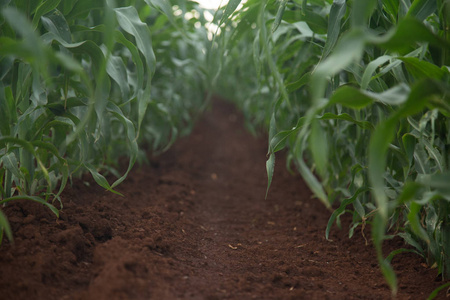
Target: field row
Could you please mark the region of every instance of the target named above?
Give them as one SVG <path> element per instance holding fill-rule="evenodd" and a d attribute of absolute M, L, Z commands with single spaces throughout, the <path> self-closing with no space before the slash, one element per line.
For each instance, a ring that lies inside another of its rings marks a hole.
<path fill-rule="evenodd" d="M 450 134 L 450 73 L 450 45 L 449 38 L 450 2 L 442 0 L 389 1 L 301 0 L 230 0 L 224 8 L 216 11 L 203 9 L 194 1 L 129 0 L 117 2 L 110 0 L 11 0 L 0 3 L 0 205 L 19 199 L 27 199 L 45 204 L 57 215 L 62 203 L 59 197 L 69 181 L 88 171 L 100 186 L 114 193 L 115 187 L 124 180 L 135 163 L 146 161 L 146 150 L 156 154 L 167 150 L 178 137 L 189 133 L 196 118 L 208 105 L 210 93 L 214 92 L 234 100 L 247 117 L 248 128 L 255 133 L 263 128 L 269 132 L 267 169 L 269 194 L 277 151 L 287 148 L 289 153 L 287 168 L 300 173 L 316 196 L 327 208 L 335 207 L 325 232 L 327 238 L 331 227 L 346 212 L 354 218 L 348 233 L 351 238 L 356 228 L 371 225 L 373 243 L 377 249 L 380 266 L 393 292 L 397 289 L 395 273 L 389 263 L 393 256 L 404 251 L 412 251 L 420 255 L 446 279 L 450 278 Z M 413 247 L 389 253 L 382 253 L 382 242 L 397 235 Z M 0 210 L 0 243 L 4 233 L 12 243 L 13 236 L 6 217 Z M 120 173 L 119 161 L 126 157 L 129 166 Z"/>

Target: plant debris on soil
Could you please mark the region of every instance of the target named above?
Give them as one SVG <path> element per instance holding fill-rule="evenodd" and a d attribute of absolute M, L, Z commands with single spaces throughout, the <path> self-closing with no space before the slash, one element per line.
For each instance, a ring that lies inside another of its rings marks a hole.
<path fill-rule="evenodd" d="M 18 201 L 3 208 L 11 224 L 15 239 L 14 247 L 6 240 L 0 247 L 0 299 L 212 299 L 390 299 L 391 293 L 379 269 L 374 248 L 370 243 L 370 234 L 366 228 L 367 245 L 359 227 L 352 240 L 348 238 L 349 219 L 343 218 L 342 229 L 333 226 L 329 241 L 325 239 L 325 229 L 331 213 L 312 194 L 299 176 L 291 175 L 286 169 L 283 154 L 277 156 L 277 164 L 269 195 L 265 200 L 267 181 L 265 169 L 267 138 L 253 138 L 245 129 L 242 116 L 229 103 L 215 100 L 212 110 L 206 113 L 189 137 L 181 138 L 166 154 L 150 159 L 150 165 L 135 168 L 126 181 L 117 188 L 125 197 L 105 191 L 90 179 L 80 180 L 67 188 L 62 197 L 64 207 L 58 220 L 47 208 L 36 203 Z M 392 262 L 399 280 L 398 299 L 426 299 L 431 292 L 442 284 L 435 269 L 430 269 L 418 255 L 410 253 L 396 255 Z M 396 238 L 385 243 L 385 256 L 395 249 L 406 247 L 401 239 Z M 445 289 L 439 296 L 445 298 Z"/>

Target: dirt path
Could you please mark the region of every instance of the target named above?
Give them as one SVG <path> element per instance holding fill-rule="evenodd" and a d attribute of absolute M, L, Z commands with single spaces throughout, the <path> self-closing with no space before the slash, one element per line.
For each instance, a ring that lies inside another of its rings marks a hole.
<path fill-rule="evenodd" d="M 12 248 L 6 241 L 0 248 L 0 299 L 301 299 L 390 299 L 390 292 L 379 271 L 372 246 L 364 246 L 364 238 L 358 233 L 349 241 L 345 221 L 343 230 L 333 229 L 330 242 L 324 239 L 324 230 L 330 214 L 310 193 L 300 178 L 289 174 L 284 167 L 284 160 L 279 157 L 273 184 L 268 199 L 264 200 L 266 185 L 265 165 L 266 139 L 254 139 L 244 130 L 241 116 L 228 104 L 216 102 L 213 110 L 205 115 L 190 137 L 180 140 L 169 152 L 151 161 L 150 166 L 136 169 L 119 189 L 126 197 L 116 196 L 104 191 L 90 181 L 78 182 L 68 189 L 63 198 L 65 206 L 60 220 L 56 221 L 49 211 L 33 203 L 19 202 L 9 206 L 5 209 L 15 233 L 16 245 Z M 437 271 L 425 268 L 418 256 L 403 253 L 395 258 L 393 264 L 399 275 L 399 299 L 423 299 L 441 283 L 434 280 Z M 386 250 L 404 246 L 400 240 L 393 240 Z"/>

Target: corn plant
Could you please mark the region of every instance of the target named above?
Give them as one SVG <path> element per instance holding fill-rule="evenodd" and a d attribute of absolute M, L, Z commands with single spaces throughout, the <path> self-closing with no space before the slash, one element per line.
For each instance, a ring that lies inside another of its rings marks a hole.
<path fill-rule="evenodd" d="M 195 54 L 209 42 L 205 31 L 197 31 L 183 16 L 198 6 L 194 2 L 177 1 L 179 14 L 175 15 L 173 6 L 167 1 L 150 0 L 142 1 L 120 1 L 120 7 L 115 1 L 91 0 L 62 1 L 58 0 L 9 0 L 0 3 L 0 205 L 19 199 L 33 200 L 47 206 L 58 216 L 54 201 L 60 201 L 60 195 L 71 178 L 89 171 L 97 183 L 113 193 L 118 193 L 114 188 L 124 180 L 136 161 L 145 159 L 145 152 L 139 150 L 138 143 L 146 144 L 154 153 L 167 149 L 179 135 L 187 133 L 197 113 L 203 105 L 203 91 L 206 80 L 202 57 Z M 0 243 L 4 231 L 12 242 L 12 234 L 4 214 L 0 210 Z M 127 157 L 129 162 L 124 175 L 117 171 L 119 157 Z M 106 173 L 116 178 L 112 183 L 105 178 Z M 205 21 L 196 17 L 191 23 Z M 181 82 L 186 78 L 190 81 L 186 86 Z M 175 84 L 173 78 L 181 79 Z"/>
<path fill-rule="evenodd" d="M 396 289 L 396 277 L 389 262 L 393 255 L 406 250 L 400 250 L 385 257 L 381 250 L 382 241 L 395 235 L 401 236 L 445 278 L 450 277 L 449 209 L 450 191 L 448 187 L 450 151 L 449 53 L 450 49 L 448 26 L 450 7 L 448 1 L 366 1 L 324 0 L 264 1 L 248 0 L 241 9 L 233 13 L 227 27 L 223 26 L 221 46 L 229 51 L 224 55 L 223 72 L 216 88 L 236 100 L 254 126 L 267 126 L 269 134 L 267 170 L 269 187 L 272 179 L 276 152 L 288 147 L 288 168 L 295 166 L 316 196 L 325 206 L 335 208 L 326 230 L 327 237 L 333 223 L 344 213 L 351 213 L 354 218 L 348 233 L 351 237 L 358 226 L 372 225 L 372 238 L 377 251 L 381 269 L 395 295 Z M 229 84 L 240 87 L 229 89 Z"/>

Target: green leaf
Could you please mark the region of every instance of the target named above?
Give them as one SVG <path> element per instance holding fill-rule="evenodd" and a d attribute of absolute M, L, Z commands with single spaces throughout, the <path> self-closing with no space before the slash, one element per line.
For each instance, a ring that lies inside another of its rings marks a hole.
<path fill-rule="evenodd" d="M 134 36 L 136 40 L 137 47 L 141 52 L 144 56 L 146 60 L 147 66 L 152 74 L 154 73 L 156 64 L 156 59 L 152 47 L 151 34 L 148 26 L 139 19 L 139 15 L 134 7 L 124 7 L 113 9 L 116 13 L 118 22 L 121 28 L 128 33 Z"/>
<path fill-rule="evenodd" d="M 153 7 L 157 8 L 161 11 L 162 11 L 172 24 L 177 24 L 173 15 L 173 11 L 171 5 L 169 1 L 161 0 L 145 0 L 146 3 L 153 6 Z"/>
<path fill-rule="evenodd" d="M 421 21 L 425 20 L 431 14 L 436 12 L 437 8 L 437 1 L 435 0 L 414 0 L 412 3 L 410 8 L 406 16 L 409 17 L 414 17 Z"/>
<path fill-rule="evenodd" d="M 327 79 L 335 75 L 340 71 L 355 61 L 359 61 L 362 55 L 366 41 L 366 33 L 361 30 L 352 30 L 352 31 L 343 36 L 337 44 L 332 54 L 321 63 L 318 66 L 312 75 L 311 82 L 311 88 L 314 100 L 322 98 L 325 91 Z"/>
<path fill-rule="evenodd" d="M 327 208 L 330 208 L 331 206 L 327 196 L 321 184 L 320 183 L 304 162 L 302 158 L 300 158 L 296 157 L 296 161 L 299 168 L 299 171 L 305 181 L 308 185 L 312 191 Z"/>
<path fill-rule="evenodd" d="M 117 194 L 121 196 L 123 196 L 122 194 L 114 190 L 110 185 L 104 176 L 99 173 L 94 166 L 88 163 L 84 163 L 84 165 L 88 170 L 91 174 L 96 182 L 102 187 L 111 192 Z"/>
<path fill-rule="evenodd" d="M 444 223 L 440 229 L 441 229 L 441 236 L 443 252 L 442 266 L 443 272 L 443 277 L 447 280 L 450 276 L 450 236 L 450 224 L 446 223 Z"/>
<path fill-rule="evenodd" d="M 414 253 L 418 255 L 423 257 L 420 253 L 415 250 L 411 249 L 401 248 L 399 249 L 393 250 L 385 259 L 388 263 L 392 263 L 391 262 L 395 255 L 397 255 L 403 253 Z"/>
<path fill-rule="evenodd" d="M 20 51 L 23 53 L 24 50 L 28 52 L 27 54 L 32 53 L 32 57 L 34 60 L 45 64 L 45 59 L 42 42 L 35 33 L 34 29 L 23 13 L 12 7 L 6 7 L 2 12 L 2 14 L 11 27 L 18 33 L 20 34 L 23 39 L 21 43 L 14 41 L 9 42 L 6 38 L 2 43 L 3 44 L 2 48 L 8 45 L 15 48 Z M 17 49 L 17 48 L 21 47 L 23 49 Z"/>
<path fill-rule="evenodd" d="M 431 98 L 436 97 L 442 96 L 446 91 L 440 82 L 430 79 L 426 79 L 418 82 L 414 84 L 406 102 L 402 106 L 395 114 L 397 118 L 404 118 L 408 116 L 413 115 L 422 111 L 425 106 Z"/>
<path fill-rule="evenodd" d="M 397 20 L 398 14 L 399 4 L 399 0 L 384 0 L 382 2 L 384 9 L 388 12 L 392 23 L 395 24 Z"/>
<path fill-rule="evenodd" d="M 133 63 L 135 64 L 136 68 L 136 73 L 137 81 L 136 88 L 132 97 L 136 97 L 138 94 L 140 89 L 144 89 L 145 88 L 144 77 L 144 65 L 140 57 L 139 51 L 135 45 L 127 39 L 125 37 L 122 32 L 118 31 L 115 31 L 115 38 L 117 43 L 120 43 L 126 47 L 130 52 L 133 59 Z"/>
<path fill-rule="evenodd" d="M 72 42 L 71 32 L 66 20 L 62 14 L 59 10 L 54 10 L 53 12 L 41 17 L 42 22 L 43 26 L 47 29 L 47 31 L 54 33 L 57 36 L 64 40 L 65 42 L 70 43 Z"/>
<path fill-rule="evenodd" d="M 359 188 L 352 197 L 343 200 L 340 205 L 331 215 L 327 224 L 327 225 L 325 234 L 327 241 L 329 237 L 329 233 L 333 224 L 337 217 L 341 216 L 345 211 L 346 207 L 354 202 L 360 194 L 368 191 L 370 189 L 364 188 Z"/>
<path fill-rule="evenodd" d="M 318 119 L 314 119 L 311 125 L 311 132 L 309 138 L 310 151 L 311 151 L 314 161 L 317 167 L 318 172 L 321 176 L 325 176 L 327 170 L 328 162 L 328 146 L 327 135 L 321 125 Z"/>
<path fill-rule="evenodd" d="M 393 57 L 388 55 L 383 55 L 374 60 L 371 61 L 367 66 L 362 77 L 361 84 L 361 88 L 362 90 L 366 90 L 368 88 L 369 84 L 372 79 L 372 76 L 376 69 L 388 61 Z"/>
<path fill-rule="evenodd" d="M 363 92 L 367 95 L 381 103 L 388 105 L 398 106 L 404 104 L 408 99 L 408 97 L 411 91 L 409 86 L 401 83 L 401 84 L 395 86 L 382 92 L 383 93 Z"/>
<path fill-rule="evenodd" d="M 423 143 L 428 154 L 430 159 L 434 160 L 440 172 L 444 172 L 445 166 L 445 161 L 443 158 L 443 157 L 439 151 L 432 145 L 431 145 L 429 141 L 425 140 L 423 140 Z"/>
<path fill-rule="evenodd" d="M 270 153 L 272 149 L 270 147 L 270 142 L 272 139 L 277 133 L 277 129 L 275 115 L 275 110 L 272 114 L 270 121 L 269 128 L 269 143 L 268 154 Z"/>
<path fill-rule="evenodd" d="M 142 54 L 144 55 L 147 69 L 150 72 L 147 76 L 147 83 L 143 92 L 138 94 L 138 132 L 144 118 L 150 99 L 150 83 L 153 75 L 156 69 L 156 59 L 153 51 L 151 38 L 151 34 L 147 25 L 140 20 L 137 12 L 133 7 L 115 8 L 119 25 L 128 33 L 134 36 L 136 40 L 137 47 Z"/>
<path fill-rule="evenodd" d="M 6 216 L 4 214 L 0 209 L 0 245 L 2 241 L 3 232 L 5 232 L 8 239 L 12 244 L 14 243 L 13 234 Z"/>
<path fill-rule="evenodd" d="M 394 298 L 397 293 L 398 289 L 397 277 L 394 270 L 390 264 L 386 261 L 384 261 L 380 263 L 380 267 L 383 275 L 389 286 L 392 292 L 392 294 Z"/>
<path fill-rule="evenodd" d="M 326 34 L 327 32 L 328 24 L 326 19 L 325 16 L 317 13 L 312 9 L 308 8 L 307 8 L 302 11 L 301 20 L 307 23 L 307 24 L 311 29 L 314 33 L 321 34 Z"/>
<path fill-rule="evenodd" d="M 444 173 L 437 173 L 437 174 L 421 176 L 419 180 L 419 182 L 438 191 L 440 193 L 447 198 L 450 199 L 450 171 L 448 171 Z"/>
<path fill-rule="evenodd" d="M 384 175 L 386 164 L 386 155 L 389 145 L 395 134 L 396 118 L 390 118 L 378 125 L 371 137 L 369 145 L 369 179 L 373 188 L 372 192 L 376 201 L 379 211 L 379 213 L 383 219 L 387 219 L 388 213 L 388 208 L 387 197 L 385 193 Z"/>
<path fill-rule="evenodd" d="M 338 40 L 340 32 L 341 26 L 341 19 L 345 16 L 346 8 L 346 0 L 334 0 L 331 8 L 328 21 L 327 38 L 323 52 L 322 56 L 325 58 L 329 55 Z"/>
<path fill-rule="evenodd" d="M 0 161 L 2 162 L 5 168 L 9 171 L 18 179 L 24 179 L 23 175 L 20 172 L 19 168 L 19 164 L 15 155 L 14 152 L 12 152 L 10 153 L 5 155 L 1 157 Z"/>
<path fill-rule="evenodd" d="M 437 79 L 441 79 L 447 74 L 445 71 L 434 64 L 424 61 L 414 57 L 398 57 L 399 60 L 403 61 L 408 71 L 412 74 L 415 79 L 424 79 L 428 78 Z"/>
<path fill-rule="evenodd" d="M 128 83 L 127 73 L 127 69 L 121 57 L 113 55 L 110 55 L 109 59 L 107 62 L 106 70 L 109 76 L 116 82 L 119 87 L 121 92 L 121 96 L 124 102 L 130 99 L 130 89 Z"/>
<path fill-rule="evenodd" d="M 415 46 L 416 42 L 427 42 L 439 48 L 449 49 L 450 45 L 447 41 L 435 35 L 420 21 L 414 18 L 406 18 L 401 20 L 398 26 L 392 29 L 385 35 L 380 38 L 370 38 L 381 47 L 393 51 L 402 52 L 406 50 L 411 46 Z"/>
<path fill-rule="evenodd" d="M 297 80 L 286 85 L 286 89 L 288 93 L 291 93 L 299 89 L 303 86 L 309 83 L 311 74 L 308 72 L 301 76 L 301 78 Z"/>
<path fill-rule="evenodd" d="M 296 126 L 289 130 L 284 131 L 276 132 L 276 127 L 274 130 L 272 134 L 273 137 L 269 139 L 269 153 L 275 153 L 283 149 L 284 149 L 286 139 L 290 137 L 293 134 L 298 133 L 298 132 L 303 126 L 305 121 L 305 117 L 303 117 L 298 119 Z"/>
<path fill-rule="evenodd" d="M 427 234 L 425 230 L 422 226 L 420 222 L 419 215 L 420 217 L 420 211 L 422 207 L 421 205 L 415 202 L 411 202 L 410 206 L 410 210 L 407 217 L 412 230 L 415 234 L 429 244 L 430 243 L 430 239 Z"/>
<path fill-rule="evenodd" d="M 10 108 L 9 102 L 6 97 L 5 92 L 6 92 L 4 87 L 0 87 L 0 131 L 1 135 L 6 136 L 10 135 L 11 128 L 10 130 L 11 123 Z"/>
<path fill-rule="evenodd" d="M 385 224 L 385 220 L 381 214 L 377 213 L 374 218 L 372 224 L 372 236 L 375 248 L 377 253 L 377 257 L 380 267 L 385 279 L 390 287 L 393 295 L 395 297 L 397 290 L 397 279 L 395 273 L 390 264 L 383 256 L 382 249 L 382 244 L 385 237 L 385 232 L 386 228 Z"/>
<path fill-rule="evenodd" d="M 9 143 L 18 145 L 22 148 L 33 154 L 35 153 L 32 144 L 25 140 L 17 138 L 9 137 L 0 137 L 0 148 L 6 147 L 5 146 Z"/>
<path fill-rule="evenodd" d="M 70 13 L 64 15 L 69 23 L 70 23 L 78 19 L 82 19 L 86 18 L 91 11 L 103 9 L 105 5 L 103 0 L 77 0 L 75 4 L 70 11 Z M 64 0 L 62 3 L 66 2 L 68 0 Z M 68 9 L 67 10 L 71 7 L 70 6 L 66 8 Z"/>
<path fill-rule="evenodd" d="M 360 90 L 354 88 L 350 86 L 344 86 L 337 89 L 330 99 L 329 104 L 330 105 L 340 104 L 347 107 L 354 109 L 361 109 L 373 103 L 373 99 L 360 91 Z"/>
<path fill-rule="evenodd" d="M 7 198 L 4 199 L 0 201 L 0 204 L 4 204 L 11 201 L 20 200 L 28 200 L 36 202 L 41 204 L 47 207 L 55 214 L 58 219 L 59 217 L 59 213 L 58 209 L 51 204 L 42 199 L 42 198 L 34 196 L 18 195 L 20 196 L 15 196 Z"/>
<path fill-rule="evenodd" d="M 56 196 L 57 197 L 62 193 L 66 185 L 69 175 L 69 167 L 67 161 L 60 155 L 58 150 L 53 144 L 37 140 L 32 142 L 33 146 L 37 147 L 46 151 L 50 153 L 59 160 L 58 169 L 62 174 L 62 177 L 60 185 L 59 191 Z"/>
<path fill-rule="evenodd" d="M 129 150 L 130 150 L 129 155 L 130 156 L 129 165 L 125 174 L 114 182 L 110 187 L 113 188 L 122 182 L 127 177 L 133 166 L 136 160 L 138 152 L 137 136 L 136 135 L 135 128 L 133 124 L 129 119 L 125 117 L 122 111 L 114 104 L 110 102 L 108 105 L 108 111 L 112 112 L 112 113 L 122 124 L 126 130 L 126 135 L 128 140 Z"/>
<path fill-rule="evenodd" d="M 32 24 L 33 28 L 37 28 L 38 23 L 41 17 L 56 8 L 59 4 L 61 0 L 47 0 L 43 2 L 37 7 L 37 8 L 33 17 Z"/>
<path fill-rule="evenodd" d="M 415 171 L 420 174 L 428 174 L 430 171 L 429 158 L 424 148 L 424 147 L 423 143 L 417 143 L 415 146 L 414 154 L 415 164 Z"/>
<path fill-rule="evenodd" d="M 428 300 L 432 300 L 436 298 L 442 290 L 444 290 L 449 287 L 450 287 L 450 282 L 443 284 L 434 290 L 433 291 L 429 296 L 427 299 Z"/>
<path fill-rule="evenodd" d="M 419 253 L 423 253 L 424 251 L 421 245 L 417 241 L 417 240 L 412 237 L 410 233 L 406 232 L 401 232 L 397 235 L 404 239 L 405 242 L 410 245 L 417 249 L 417 250 Z"/>
<path fill-rule="evenodd" d="M 268 179 L 268 185 L 266 190 L 266 194 L 265 198 L 267 199 L 268 194 L 270 186 L 271 185 L 274 172 L 275 162 L 275 154 L 273 153 L 271 153 L 266 163 L 266 168 Z"/>
<path fill-rule="evenodd" d="M 271 31 L 274 32 L 277 30 L 280 24 L 286 7 L 287 1 L 288 0 L 281 0 L 279 5 L 277 13 L 275 19 L 274 24 L 273 22 Z"/>
<path fill-rule="evenodd" d="M 241 0 L 230 0 L 227 5 L 226 4 L 225 10 L 219 23 L 219 28 L 221 24 L 222 24 L 227 20 L 228 20 L 231 15 L 237 8 L 241 2 Z"/>
<path fill-rule="evenodd" d="M 295 128 L 295 129 L 283 131 L 278 132 L 270 141 L 269 145 L 270 153 L 275 153 L 285 148 L 285 140 L 295 133 L 298 132 L 298 128 Z"/>
<path fill-rule="evenodd" d="M 367 0 L 363 1 L 355 1 L 353 2 L 352 13 L 352 27 L 363 27 L 367 26 L 368 21 L 372 14 L 376 6 L 377 2 L 376 0 Z"/>
<path fill-rule="evenodd" d="M 410 165 L 411 164 L 413 159 L 415 146 L 416 144 L 416 138 L 410 134 L 404 134 L 402 138 L 403 144 L 404 150 L 405 148 L 405 153 L 408 159 Z"/>
<path fill-rule="evenodd" d="M 64 1 L 60 3 L 59 8 L 62 11 L 63 15 L 68 15 L 70 12 L 74 7 L 74 6 L 78 0 L 64 0 Z"/>
<path fill-rule="evenodd" d="M 344 120 L 353 123 L 362 128 L 365 129 L 373 130 L 374 126 L 370 122 L 366 121 L 358 121 L 356 120 L 348 114 L 347 113 L 343 113 L 338 115 L 330 113 L 326 113 L 321 116 L 317 118 L 324 120 Z"/>

